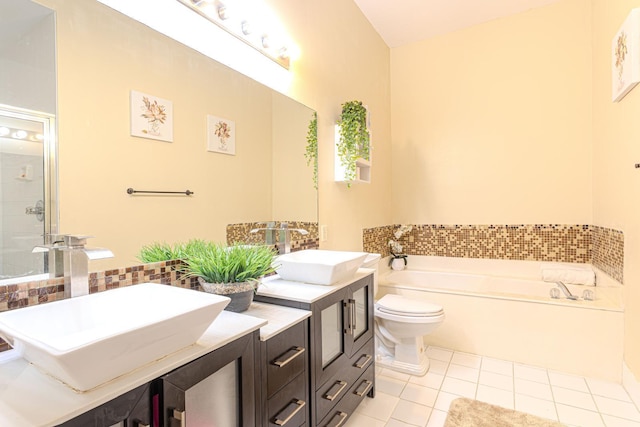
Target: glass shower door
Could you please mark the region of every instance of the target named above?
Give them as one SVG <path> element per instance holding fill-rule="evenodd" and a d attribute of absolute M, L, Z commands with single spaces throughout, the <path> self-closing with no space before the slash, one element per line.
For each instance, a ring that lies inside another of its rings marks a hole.
<path fill-rule="evenodd" d="M 46 236 L 54 231 L 56 224 L 55 208 L 52 202 L 55 198 L 55 185 L 48 176 L 55 161 L 53 118 L 49 115 L 0 105 L 0 280 L 10 278 L 42 274 L 48 271 L 46 253 L 31 253 L 34 247 L 48 242 Z"/>

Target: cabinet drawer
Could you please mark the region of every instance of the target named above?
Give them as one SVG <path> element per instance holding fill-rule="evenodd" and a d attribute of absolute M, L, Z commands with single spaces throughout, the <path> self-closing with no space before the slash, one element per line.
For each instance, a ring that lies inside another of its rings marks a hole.
<path fill-rule="evenodd" d="M 302 373 L 289 383 L 279 392 L 267 401 L 268 423 L 268 427 L 276 427 L 280 426 L 291 427 L 297 427 L 306 424 L 310 407 L 306 390 L 306 382 L 305 374 Z"/>
<path fill-rule="evenodd" d="M 353 413 L 358 406 L 373 387 L 374 381 L 375 368 L 372 364 L 366 370 L 361 377 L 357 379 L 338 403 L 327 414 L 317 425 L 323 427 L 335 427 L 344 426 L 347 420 Z"/>
<path fill-rule="evenodd" d="M 335 375 L 320 387 L 316 392 L 317 418 L 321 419 L 345 396 L 356 381 L 366 371 L 374 366 L 373 360 L 374 356 L 373 351 L 373 339 L 371 342 L 363 346 L 360 352 L 356 353 L 352 358 L 347 360 L 344 367 Z"/>
<path fill-rule="evenodd" d="M 307 359 L 307 344 L 305 341 L 305 322 L 300 322 L 266 341 L 267 371 L 267 398 L 269 398 L 295 377 L 305 370 L 305 362 Z"/>

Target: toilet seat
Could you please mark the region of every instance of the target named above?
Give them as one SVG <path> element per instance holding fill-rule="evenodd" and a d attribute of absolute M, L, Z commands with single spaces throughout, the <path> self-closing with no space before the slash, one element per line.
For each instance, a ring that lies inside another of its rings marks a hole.
<path fill-rule="evenodd" d="M 375 305 L 376 312 L 394 316 L 426 318 L 439 317 L 445 314 L 442 306 L 424 301 L 409 299 L 399 295 L 387 294 L 377 301 Z"/>

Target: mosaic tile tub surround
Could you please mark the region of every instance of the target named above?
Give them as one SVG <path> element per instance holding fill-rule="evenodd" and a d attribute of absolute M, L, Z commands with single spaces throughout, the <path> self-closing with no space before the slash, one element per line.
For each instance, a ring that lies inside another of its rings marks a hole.
<path fill-rule="evenodd" d="M 597 226 L 585 225 L 413 225 L 412 231 L 399 239 L 407 255 L 419 255 L 470 258 L 586 263 L 591 263 L 621 283 L 623 282 L 624 251 L 624 237 L 622 232 Z M 390 225 L 363 230 L 363 251 L 381 253 L 383 257 L 390 255 L 388 242 L 399 225 Z"/>
<path fill-rule="evenodd" d="M 623 283 L 624 251 L 624 235 L 622 231 L 595 226 L 591 226 L 592 240 L 592 264 L 596 266 L 609 275 L 621 283 Z"/>

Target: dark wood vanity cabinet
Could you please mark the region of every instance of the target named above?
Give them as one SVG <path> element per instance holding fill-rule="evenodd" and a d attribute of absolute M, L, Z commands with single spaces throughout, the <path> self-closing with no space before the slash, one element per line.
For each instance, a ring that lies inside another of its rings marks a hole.
<path fill-rule="evenodd" d="M 125 427 L 177 427 L 207 425 L 235 427 L 253 427 L 258 426 L 256 408 L 258 396 L 256 386 L 260 386 L 257 370 L 257 354 L 259 347 L 259 331 L 254 331 L 243 336 L 148 383 L 138 387 L 104 404 L 60 425 L 62 427 L 104 427 L 108 426 Z"/>
<path fill-rule="evenodd" d="M 157 380 L 158 395 L 162 397 L 159 409 L 163 427 L 176 427 L 205 425 L 237 427 L 253 427 L 257 426 L 256 419 L 257 386 L 256 357 L 256 350 L 259 340 L 259 332 L 255 331 L 236 340 L 173 371 Z"/>
<path fill-rule="evenodd" d="M 147 383 L 132 390 L 90 411 L 84 413 L 58 426 L 62 427 L 114 426 L 137 427 L 152 426 L 151 398 L 151 383 Z"/>
<path fill-rule="evenodd" d="M 265 341 L 260 341 L 260 358 L 259 363 L 260 369 L 259 386 L 260 402 L 260 421 L 255 425 L 265 427 L 273 427 L 280 426 L 293 427 L 308 426 L 310 414 L 309 395 L 309 341 L 308 330 L 309 320 L 305 319 Z"/>
<path fill-rule="evenodd" d="M 371 274 L 355 282 L 340 292 L 332 294 L 313 304 L 312 309 L 314 321 L 314 341 L 312 362 L 315 384 L 315 426 L 335 426 L 342 425 L 366 395 L 373 397 L 374 391 L 374 360 L 375 354 L 373 316 L 373 281 Z"/>
<path fill-rule="evenodd" d="M 310 335 L 309 351 L 310 371 L 309 380 L 310 388 L 311 426 L 338 426 L 343 425 L 366 395 L 373 397 L 375 385 L 374 372 L 375 357 L 373 315 L 373 275 L 367 275 L 347 286 L 330 293 L 326 296 L 311 303 L 306 303 L 271 297 L 255 296 L 258 300 L 312 311 L 309 326 Z"/>

